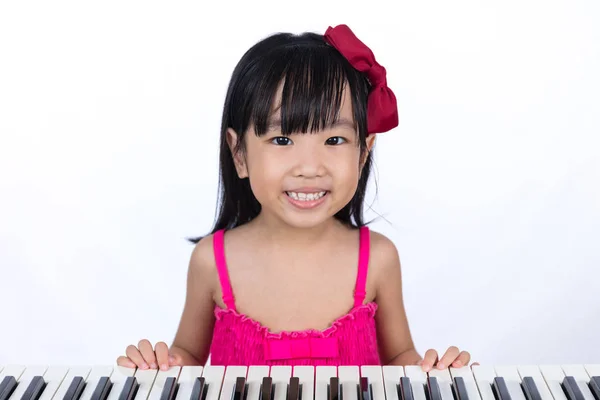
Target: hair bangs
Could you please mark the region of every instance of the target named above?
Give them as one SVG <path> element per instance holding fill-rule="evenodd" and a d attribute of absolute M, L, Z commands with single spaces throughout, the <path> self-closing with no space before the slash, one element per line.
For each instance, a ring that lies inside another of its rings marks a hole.
<path fill-rule="evenodd" d="M 265 68 L 267 72 L 264 78 L 264 84 L 260 86 L 256 94 L 257 101 L 251 115 L 251 121 L 258 136 L 262 136 L 272 129 L 276 129 L 283 134 L 317 132 L 333 124 L 338 120 L 345 90 L 350 90 L 348 73 L 340 59 L 331 55 L 331 49 L 325 46 L 315 47 L 291 46 L 271 54 L 270 61 Z"/>

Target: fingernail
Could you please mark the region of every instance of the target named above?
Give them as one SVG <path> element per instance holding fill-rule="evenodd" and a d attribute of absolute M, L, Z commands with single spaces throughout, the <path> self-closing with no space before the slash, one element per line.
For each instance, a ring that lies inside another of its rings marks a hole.
<path fill-rule="evenodd" d="M 148 365 L 145 363 L 142 364 L 142 369 L 148 369 Z"/>
<path fill-rule="evenodd" d="M 423 363 L 422 365 L 422 369 L 425 371 L 429 371 L 430 367 L 431 366 L 427 363 Z"/>
<path fill-rule="evenodd" d="M 438 363 L 437 365 L 439 369 L 443 369 L 445 368 L 445 364 L 441 363 Z"/>
<path fill-rule="evenodd" d="M 460 361 L 455 361 L 455 363 L 454 363 L 456 367 L 460 367 L 462 366 L 462 362 Z"/>
<path fill-rule="evenodd" d="M 168 365 L 166 364 L 162 364 L 161 367 L 162 370 L 168 370 Z"/>
<path fill-rule="evenodd" d="M 169 361 L 170 363 L 174 363 L 175 362 L 175 358 L 173 356 L 169 356 Z"/>
<path fill-rule="evenodd" d="M 153 362 L 151 365 L 151 369 L 157 369 L 157 364 Z"/>

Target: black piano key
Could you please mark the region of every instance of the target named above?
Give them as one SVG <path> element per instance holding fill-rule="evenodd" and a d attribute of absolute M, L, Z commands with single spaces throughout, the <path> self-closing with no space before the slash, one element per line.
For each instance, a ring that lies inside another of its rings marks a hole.
<path fill-rule="evenodd" d="M 289 382 L 286 400 L 300 400 L 300 387 L 299 378 L 297 377 L 291 377 Z"/>
<path fill-rule="evenodd" d="M 427 387 L 428 399 L 431 400 L 442 400 L 440 387 L 436 377 L 432 377 L 430 375 L 427 379 Z"/>
<path fill-rule="evenodd" d="M 273 387 L 272 378 L 270 377 L 263 377 L 263 379 L 260 390 L 260 400 L 271 400 L 273 397 Z"/>
<path fill-rule="evenodd" d="M 0 396 L 0 400 L 8 400 L 8 399 L 12 394 L 16 388 L 18 384 L 17 379 L 13 376 L 6 376 L 3 380 L 1 385 Z"/>
<path fill-rule="evenodd" d="M 128 378 L 127 376 L 125 383 L 121 392 L 118 400 L 132 400 L 137 392 L 139 387 L 139 383 L 138 385 L 137 380 L 134 376 L 129 376 Z"/>
<path fill-rule="evenodd" d="M 563 380 L 562 384 L 564 392 L 569 400 L 584 400 L 584 397 L 574 377 L 572 376 L 566 376 Z"/>
<path fill-rule="evenodd" d="M 524 377 L 523 377 L 521 385 L 525 394 L 526 398 L 529 400 L 542 400 L 541 396 L 535 383 L 535 382 L 532 377 L 528 376 Z"/>
<path fill-rule="evenodd" d="M 160 400 L 172 400 L 176 391 L 176 378 L 174 377 L 168 377 L 165 381 L 160 397 Z"/>
<path fill-rule="evenodd" d="M 1 382 L 0 383 L 0 394 L 2 393 L 9 380 L 15 377 L 9 376 L 5 376 Z"/>
<path fill-rule="evenodd" d="M 499 400 L 512 400 L 507 386 L 505 381 L 503 377 L 495 377 L 492 386 L 492 388 L 496 396 Z"/>
<path fill-rule="evenodd" d="M 245 387 L 246 383 L 245 381 L 245 377 L 237 377 L 236 380 L 232 393 L 232 400 L 244 400 Z"/>
<path fill-rule="evenodd" d="M 469 400 L 468 393 L 467 391 L 465 382 L 463 377 L 454 377 L 454 382 L 453 389 L 455 397 L 458 400 Z"/>
<path fill-rule="evenodd" d="M 22 394 L 21 400 L 37 400 L 40 396 L 46 386 L 46 382 L 44 380 L 42 376 L 34 376 L 23 395 Z"/>
<path fill-rule="evenodd" d="M 596 400 L 600 400 L 600 376 L 592 376 L 590 380 L 589 385 L 590 389 Z"/>
<path fill-rule="evenodd" d="M 206 396 L 207 390 L 204 377 L 197 377 L 195 380 L 190 398 L 189 400 L 204 400 Z"/>
<path fill-rule="evenodd" d="M 337 377 L 331 377 L 328 389 L 328 400 L 340 400 L 340 389 L 339 378 Z"/>
<path fill-rule="evenodd" d="M 113 385 L 109 377 L 105 376 L 106 377 L 101 377 L 92 395 L 90 400 L 106 400 L 107 397 Z"/>
<path fill-rule="evenodd" d="M 358 393 L 359 395 L 358 399 L 361 400 L 372 400 L 371 385 L 370 385 L 367 377 L 361 377 L 358 389 Z"/>
<path fill-rule="evenodd" d="M 73 379 L 68 389 L 63 398 L 63 400 L 78 400 L 82 392 L 85 387 L 86 383 L 83 377 L 79 376 L 73 377 Z"/>
<path fill-rule="evenodd" d="M 414 400 L 414 398 L 411 384 L 410 379 L 409 377 L 401 377 L 400 380 L 400 391 L 399 396 L 400 400 Z"/>

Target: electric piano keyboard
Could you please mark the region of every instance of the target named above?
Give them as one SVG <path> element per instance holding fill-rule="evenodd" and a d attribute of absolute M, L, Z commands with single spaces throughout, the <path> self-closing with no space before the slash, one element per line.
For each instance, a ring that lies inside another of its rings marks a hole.
<path fill-rule="evenodd" d="M 425 373 L 417 366 L 317 366 L 273 366 L 228 366 L 197 366 L 173 367 L 166 371 L 136 369 L 117 366 L 59 367 L 8 365 L 0 368 L 0 400 L 600 400 L 600 364 L 595 365 L 535 366 L 478 366 L 435 370 Z"/>

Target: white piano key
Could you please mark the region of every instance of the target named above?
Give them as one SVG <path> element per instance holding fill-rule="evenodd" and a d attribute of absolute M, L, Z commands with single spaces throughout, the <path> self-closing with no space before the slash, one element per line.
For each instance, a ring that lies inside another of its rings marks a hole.
<path fill-rule="evenodd" d="M 274 386 L 274 391 L 273 400 L 286 400 L 287 394 L 287 390 L 292 373 L 292 366 L 272 366 L 270 370 L 270 377 L 272 378 L 272 382 Z"/>
<path fill-rule="evenodd" d="M 469 400 L 481 400 L 482 398 L 479 392 L 475 379 L 471 370 L 469 366 L 464 366 L 459 368 L 453 367 L 449 367 L 451 378 L 459 377 L 463 378 Z"/>
<path fill-rule="evenodd" d="M 384 385 L 382 366 L 362 366 L 360 371 L 361 377 L 365 377 L 368 379 L 371 389 L 373 400 L 386 400 Z"/>
<path fill-rule="evenodd" d="M 338 373 L 339 381 L 342 387 L 342 396 L 343 400 L 358 400 L 358 388 L 360 377 L 360 372 L 358 366 L 338 366 Z"/>
<path fill-rule="evenodd" d="M 160 400 L 162 392 L 164 388 L 167 378 L 173 377 L 177 379 L 182 368 L 178 366 L 172 366 L 167 370 L 159 370 L 147 400 Z"/>
<path fill-rule="evenodd" d="M 596 376 L 600 376 L 600 364 L 585 364 L 584 367 L 590 378 L 591 377 Z"/>
<path fill-rule="evenodd" d="M 113 366 L 93 366 L 86 380 L 86 385 L 79 400 L 90 400 L 101 378 L 106 376 L 111 377 L 113 370 Z"/>
<path fill-rule="evenodd" d="M 9 398 L 9 400 L 20 400 L 22 396 L 31 382 L 35 376 L 43 376 L 47 369 L 47 366 L 26 366 L 25 370 L 21 376 L 18 380 L 18 385 L 12 394 Z"/>
<path fill-rule="evenodd" d="M 383 381 L 384 381 L 385 398 L 388 400 L 402 400 L 399 396 L 398 389 L 399 391 L 400 378 L 405 376 L 404 373 L 404 368 L 401 366 L 388 365 L 384 365 L 382 368 Z"/>
<path fill-rule="evenodd" d="M 472 370 L 474 378 L 480 393 L 481 400 L 495 400 L 495 396 L 492 390 L 492 386 L 494 379 L 497 376 L 493 367 L 488 365 L 472 365 Z"/>
<path fill-rule="evenodd" d="M 425 386 L 423 386 L 427 384 L 427 373 L 422 370 L 421 366 L 412 365 L 404 366 L 405 376 L 410 378 L 413 394 L 414 400 L 426 400 Z"/>
<path fill-rule="evenodd" d="M 314 400 L 314 376 L 315 378 L 314 366 L 293 366 L 293 376 L 299 378 L 299 382 L 301 387 L 301 400 Z M 248 398 L 248 400 L 253 400 L 249 398 Z"/>
<path fill-rule="evenodd" d="M 136 392 L 134 400 L 147 400 L 151 389 L 157 375 L 158 369 L 146 369 L 148 370 L 137 369 L 134 375 L 137 381 L 138 385 L 137 394 Z"/>
<path fill-rule="evenodd" d="M 106 400 L 118 400 L 121 392 L 124 386 L 125 382 L 128 377 L 134 376 L 136 369 L 122 366 L 114 365 L 112 373 L 110 377 L 112 387 Z M 55 400 L 62 400 L 64 393 L 61 395 L 63 396 L 55 397 Z M 66 375 L 69 376 L 70 372 Z"/>
<path fill-rule="evenodd" d="M 201 377 L 203 373 L 203 366 L 185 366 L 182 367 L 177 381 L 178 385 L 178 390 L 176 395 L 175 400 L 189 400 L 190 396 L 191 396 L 194 384 L 197 378 Z"/>
<path fill-rule="evenodd" d="M 69 369 L 63 380 L 56 391 L 55 395 L 52 399 L 62 400 L 67 392 L 71 383 L 75 377 L 81 377 L 86 380 L 91 370 L 91 366 L 76 366 L 74 367 L 69 367 Z"/>
<path fill-rule="evenodd" d="M 565 376 L 573 376 L 577 384 L 583 395 L 585 400 L 596 400 L 590 389 L 588 385 L 589 381 L 589 377 L 583 365 L 563 365 L 562 368 Z"/>
<path fill-rule="evenodd" d="M 547 385 L 555 400 L 568 400 L 562 388 L 562 382 L 565 376 L 563 371 L 560 366 L 554 365 L 541 365 L 539 368 L 541 373 L 545 380 Z"/>
<path fill-rule="evenodd" d="M 503 365 L 495 367 L 496 375 L 503 378 L 505 382 L 512 400 L 527 400 L 523 390 L 521 386 L 521 378 L 518 371 L 516 366 Z"/>
<path fill-rule="evenodd" d="M 0 373 L 0 384 L 6 376 L 12 376 L 18 381 L 21 376 L 25 370 L 26 369 L 26 365 L 7 365 Z"/>
<path fill-rule="evenodd" d="M 226 366 L 224 378 L 222 383 L 221 392 L 219 399 L 222 400 L 231 400 L 237 377 L 242 377 L 246 378 L 247 372 L 247 366 Z"/>
<path fill-rule="evenodd" d="M 219 396 L 221 388 L 225 373 L 225 366 L 214 366 L 211 365 L 204 367 L 203 376 L 205 379 L 205 384 L 208 385 L 206 397 L 206 400 L 219 400 Z"/>
<path fill-rule="evenodd" d="M 532 377 L 540 394 L 542 400 L 554 400 L 553 396 L 548 387 L 545 380 L 540 371 L 539 367 L 532 365 L 527 365 L 523 366 L 517 366 L 518 371 L 521 377 L 521 383 L 524 377 Z"/>
<path fill-rule="evenodd" d="M 334 366 L 317 366 L 315 374 L 316 378 L 315 387 L 315 400 L 328 400 L 328 387 L 331 377 L 337 377 L 337 368 Z"/>
<path fill-rule="evenodd" d="M 431 377 L 437 378 L 438 383 L 440 390 L 442 400 L 454 400 L 454 396 L 452 390 L 452 378 L 448 369 L 447 368 L 441 369 L 434 368 L 427 374 Z"/>
<path fill-rule="evenodd" d="M 248 370 L 247 377 L 247 381 L 246 400 L 259 400 L 261 390 L 261 386 L 263 378 L 269 376 L 269 372 L 270 370 L 269 366 L 250 366 Z"/>
<path fill-rule="evenodd" d="M 46 386 L 43 391 L 39 399 L 40 400 L 52 400 L 55 394 L 62 383 L 68 372 L 68 367 L 54 366 L 56 367 L 49 367 L 44 375 L 44 381 L 46 382 Z"/>

